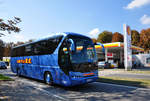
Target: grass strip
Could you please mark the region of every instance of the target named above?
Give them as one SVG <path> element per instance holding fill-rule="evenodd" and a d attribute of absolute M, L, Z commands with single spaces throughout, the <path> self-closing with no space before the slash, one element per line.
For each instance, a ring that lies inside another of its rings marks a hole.
<path fill-rule="evenodd" d="M 14 80 L 10 78 L 1 74 L 0 75 L 0 81 L 5 81 Z"/>
<path fill-rule="evenodd" d="M 141 87 L 146 88 L 150 88 L 150 80 L 141 79 L 137 79 L 133 78 L 135 79 L 131 78 L 127 78 L 115 77 L 101 77 L 96 81 L 101 82 L 108 83 L 117 84 L 130 86 Z"/>

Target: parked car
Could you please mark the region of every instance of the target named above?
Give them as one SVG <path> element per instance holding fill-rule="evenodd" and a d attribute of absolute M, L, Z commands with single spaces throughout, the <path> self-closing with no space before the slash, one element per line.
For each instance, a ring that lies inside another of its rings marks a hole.
<path fill-rule="evenodd" d="M 109 63 L 111 64 L 111 68 L 115 68 L 118 67 L 117 63 L 111 62 L 113 63 Z"/>
<path fill-rule="evenodd" d="M 5 62 L 1 61 L 0 62 L 0 69 L 7 69 L 7 66 Z"/>
<path fill-rule="evenodd" d="M 105 64 L 106 66 L 105 61 L 101 61 L 99 62 L 98 63 L 98 68 L 105 68 Z"/>
<path fill-rule="evenodd" d="M 110 63 L 110 68 L 114 68 L 118 67 L 118 63 L 117 63 L 112 60 L 107 61 Z"/>
<path fill-rule="evenodd" d="M 112 65 L 108 62 L 105 62 L 105 68 L 110 68 L 111 66 Z"/>
<path fill-rule="evenodd" d="M 99 63 L 98 61 L 98 67 L 101 68 L 110 68 L 110 63 L 104 61 L 100 61 Z"/>

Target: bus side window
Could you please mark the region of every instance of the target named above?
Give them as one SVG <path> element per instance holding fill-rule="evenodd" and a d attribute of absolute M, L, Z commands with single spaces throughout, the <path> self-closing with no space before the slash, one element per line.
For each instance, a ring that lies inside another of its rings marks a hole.
<path fill-rule="evenodd" d="M 24 56 L 25 54 L 24 53 L 24 49 L 25 47 L 23 45 L 22 47 L 16 48 L 13 49 L 11 53 L 12 58 L 13 57 Z"/>
<path fill-rule="evenodd" d="M 25 47 L 25 56 L 29 56 L 33 55 L 32 49 L 32 45 L 28 45 L 26 46 Z"/>
<path fill-rule="evenodd" d="M 17 49 L 15 47 L 11 52 L 11 56 L 14 57 L 18 56 L 17 55 Z"/>
<path fill-rule="evenodd" d="M 40 55 L 44 54 L 45 48 L 44 49 L 45 43 L 44 41 L 40 41 L 40 42 L 34 44 L 33 46 L 34 46 L 33 50 L 33 54 L 36 55 Z"/>
<path fill-rule="evenodd" d="M 36 43 L 33 45 L 34 47 L 33 51 L 34 55 L 39 55 L 52 54 L 55 50 L 57 47 L 59 43 L 57 39 L 58 38 L 50 38 L 50 39 L 38 42 L 39 43 Z"/>
<path fill-rule="evenodd" d="M 19 52 L 17 52 L 18 55 L 16 56 L 24 56 L 25 55 L 24 52 L 24 48 L 26 47 L 23 46 L 19 48 Z"/>
<path fill-rule="evenodd" d="M 36 55 L 38 55 L 40 52 L 39 44 L 37 43 L 32 46 L 34 46 L 33 50 L 33 54 Z"/>
<path fill-rule="evenodd" d="M 47 52 L 49 52 L 51 54 L 54 52 L 58 45 L 61 40 L 60 39 L 62 38 L 49 38 L 51 39 L 47 40 L 47 46 L 48 48 Z"/>

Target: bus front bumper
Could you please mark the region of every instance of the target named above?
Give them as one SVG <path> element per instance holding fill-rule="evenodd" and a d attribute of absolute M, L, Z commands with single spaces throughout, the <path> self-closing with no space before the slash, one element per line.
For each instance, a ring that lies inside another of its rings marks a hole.
<path fill-rule="evenodd" d="M 98 76 L 90 76 L 92 77 L 87 77 L 75 78 L 71 78 L 71 86 L 80 85 L 92 82 L 95 82 L 98 78 Z"/>

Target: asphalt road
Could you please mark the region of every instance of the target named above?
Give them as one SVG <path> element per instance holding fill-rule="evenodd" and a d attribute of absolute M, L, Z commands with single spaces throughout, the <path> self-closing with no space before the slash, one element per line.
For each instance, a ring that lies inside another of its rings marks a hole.
<path fill-rule="evenodd" d="M 79 101 L 83 101 L 87 100 L 92 101 L 98 100 L 99 101 L 142 101 L 148 101 L 150 98 L 150 89 L 139 88 L 133 87 L 124 86 L 109 84 L 97 82 L 91 83 L 85 85 L 68 88 L 63 87 L 59 86 L 51 86 L 47 85 L 40 81 L 27 78 L 23 77 L 18 77 L 9 70 L 11 69 L 6 69 L 8 70 L 0 70 L 0 74 L 4 74 L 16 80 L 14 81 L 0 81 L 0 101 L 2 100 L 7 101 L 47 101 L 59 100 L 60 101 L 72 101 L 76 100 Z"/>

